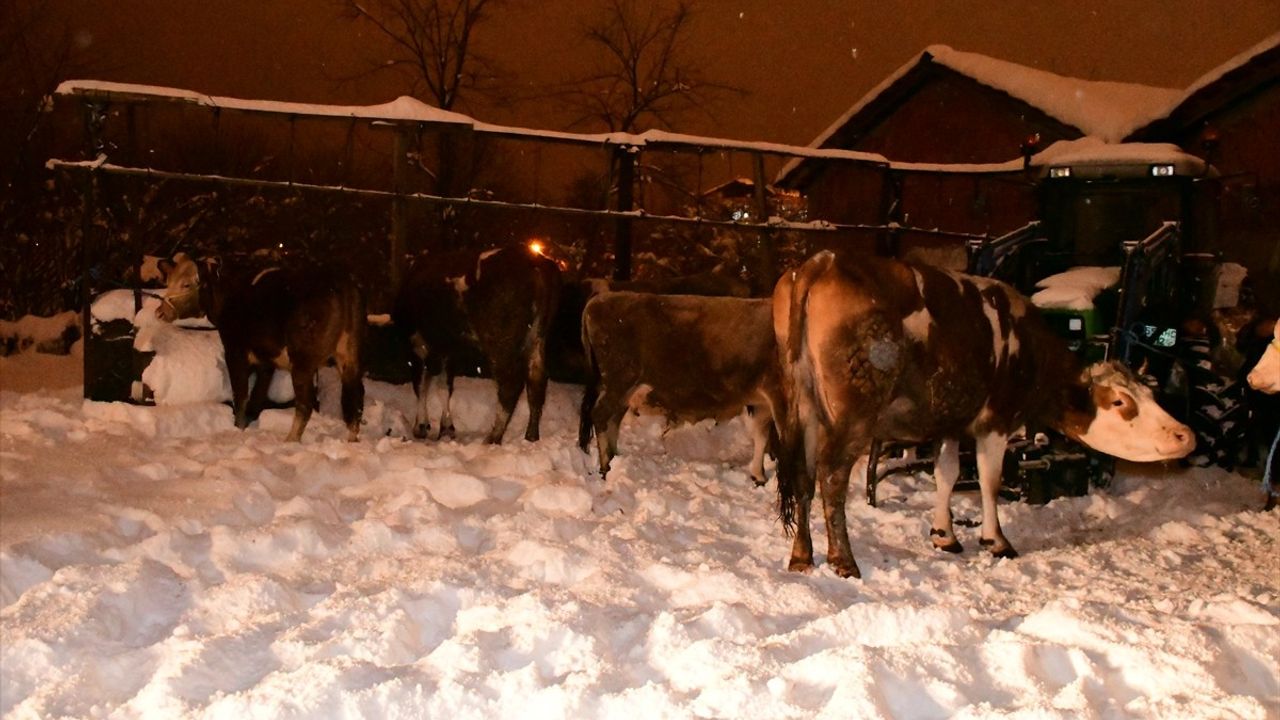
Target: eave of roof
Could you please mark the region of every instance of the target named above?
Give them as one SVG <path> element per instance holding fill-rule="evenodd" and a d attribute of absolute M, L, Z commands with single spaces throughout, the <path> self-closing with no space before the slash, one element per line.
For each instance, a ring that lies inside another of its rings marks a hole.
<path fill-rule="evenodd" d="M 951 70 L 1024 103 L 1051 119 L 1078 130 L 1081 135 L 1096 137 L 1108 142 L 1118 142 L 1164 111 L 1182 94 L 1179 90 L 1128 83 L 1075 79 L 979 54 L 955 50 L 945 45 L 932 45 L 906 63 L 866 94 L 809 144 L 813 148 L 825 147 L 862 114 L 896 93 L 906 92 L 927 65 L 932 64 Z M 808 159 L 796 158 L 784 166 L 774 182 L 789 185 L 788 178 Z"/>
<path fill-rule="evenodd" d="M 1158 116 L 1129 135 L 1126 140 L 1145 140 L 1174 129 L 1188 127 L 1237 97 L 1252 91 L 1256 86 L 1274 81 L 1280 76 L 1280 32 L 1277 32 L 1204 74 L 1194 82 Z M 1271 67 L 1270 73 L 1265 69 Z"/>

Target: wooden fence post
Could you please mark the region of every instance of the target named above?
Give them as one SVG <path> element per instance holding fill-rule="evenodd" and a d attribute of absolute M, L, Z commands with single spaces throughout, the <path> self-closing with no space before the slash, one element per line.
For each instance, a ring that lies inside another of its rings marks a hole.
<path fill-rule="evenodd" d="M 97 210 L 97 170 L 91 170 L 83 175 L 83 202 L 81 220 L 81 273 L 80 288 L 81 310 L 81 331 L 87 345 L 89 341 L 89 336 L 93 331 L 91 307 L 95 288 L 93 283 L 94 265 L 94 221 Z M 105 103 L 86 101 L 84 109 L 86 151 L 89 159 L 96 160 L 105 152 L 102 136 L 102 131 L 107 117 Z M 85 350 L 82 369 L 85 380 L 82 394 L 87 399 L 96 399 L 96 369 L 91 365 L 92 353 Z"/>
<path fill-rule="evenodd" d="M 410 127 L 401 125 L 395 128 L 393 152 L 393 180 L 394 196 L 392 200 L 390 240 L 389 245 L 389 283 L 392 298 L 397 296 L 402 285 L 404 260 L 407 244 L 407 202 L 405 197 L 408 169 L 408 154 L 410 150 Z"/>
<path fill-rule="evenodd" d="M 625 213 L 634 209 L 634 189 L 636 156 L 638 149 L 631 146 L 621 146 L 615 149 L 613 157 L 616 169 L 617 189 L 616 211 Z M 632 218 L 625 216 L 619 216 L 615 219 L 614 234 L 614 279 L 625 281 L 631 279 L 631 242 Z"/>
<path fill-rule="evenodd" d="M 768 227 L 769 213 L 763 154 L 757 152 L 753 154 L 754 186 L 755 209 L 758 221 L 762 226 L 758 234 L 756 260 L 756 269 L 751 283 L 754 295 L 761 296 L 771 293 L 778 274 L 774 232 Z"/>

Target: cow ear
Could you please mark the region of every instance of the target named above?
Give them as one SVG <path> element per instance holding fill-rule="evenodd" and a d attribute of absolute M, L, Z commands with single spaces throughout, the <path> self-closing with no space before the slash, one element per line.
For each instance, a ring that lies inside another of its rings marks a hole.
<path fill-rule="evenodd" d="M 1080 372 L 1079 381 L 1086 386 L 1092 385 L 1094 377 L 1095 377 L 1098 364 L 1094 363 L 1083 367 Z"/>
<path fill-rule="evenodd" d="M 166 258 L 159 258 L 156 263 L 156 267 L 160 274 L 162 280 L 167 280 L 175 266 L 174 262 Z"/>

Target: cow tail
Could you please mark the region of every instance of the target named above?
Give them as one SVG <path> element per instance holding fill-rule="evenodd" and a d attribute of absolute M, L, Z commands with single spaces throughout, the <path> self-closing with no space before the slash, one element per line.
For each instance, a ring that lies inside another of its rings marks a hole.
<path fill-rule="evenodd" d="M 579 439 L 579 446 L 586 453 L 593 432 L 592 411 L 598 398 L 600 378 L 599 368 L 595 358 L 589 334 L 589 325 L 587 313 L 584 308 L 581 321 L 581 344 L 585 359 L 586 371 L 586 377 L 584 383 L 584 393 L 580 410 Z"/>
<path fill-rule="evenodd" d="M 788 334 L 786 347 L 779 349 L 784 358 L 782 365 L 784 390 L 787 398 L 785 419 L 780 429 L 778 464 L 779 515 L 788 536 L 794 530 L 797 518 L 797 506 L 801 498 L 812 498 L 814 485 L 813 458 L 808 457 L 806 450 L 806 415 L 821 408 L 815 397 L 814 363 L 807 350 L 806 334 L 808 294 L 816 278 L 829 268 L 835 256 L 825 250 L 804 263 L 795 273 L 791 290 L 788 315 Z M 812 422 L 819 418 L 807 418 Z"/>

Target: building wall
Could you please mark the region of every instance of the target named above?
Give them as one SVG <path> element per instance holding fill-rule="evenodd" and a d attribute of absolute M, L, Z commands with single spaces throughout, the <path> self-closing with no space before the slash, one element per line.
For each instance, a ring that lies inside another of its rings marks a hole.
<path fill-rule="evenodd" d="M 886 173 L 882 166 L 859 163 L 833 161 L 824 164 L 821 175 L 808 191 L 809 218 L 840 224 L 881 224 L 885 222 L 884 211 L 886 204 Z"/>
<path fill-rule="evenodd" d="M 1024 103 L 953 72 L 935 69 L 927 80 L 901 103 L 854 142 L 849 149 L 877 153 L 898 162 L 949 163 L 1002 163 L 1018 157 L 1022 143 L 1031 135 L 1039 133 L 1044 147 L 1060 139 L 1073 139 L 1081 136 L 1079 132 L 1050 119 Z"/>
<path fill-rule="evenodd" d="M 1269 86 L 1242 101 L 1223 108 L 1208 118 L 1208 124 L 1219 133 L 1218 145 L 1210 160 L 1220 173 L 1222 188 L 1216 225 L 1220 249 L 1227 259 L 1243 264 L 1248 268 L 1262 305 L 1271 313 L 1280 313 L 1280 142 L 1277 138 L 1277 130 L 1280 126 L 1280 77 Z M 1182 131 L 1175 141 L 1188 152 L 1201 155 L 1206 153 L 1201 141 L 1202 124 Z"/>
<path fill-rule="evenodd" d="M 941 173 L 896 171 L 900 190 L 901 210 L 896 219 L 903 226 L 967 233 L 1001 235 L 1024 225 L 1035 217 L 1035 196 L 1031 178 L 1019 172 L 1001 173 Z"/>
<path fill-rule="evenodd" d="M 1023 103 L 950 70 L 933 68 L 927 78 L 913 89 L 905 99 L 858 136 L 842 139 L 841 148 L 877 153 L 896 161 L 934 164 L 1003 163 L 1018 158 L 1023 141 L 1038 132 L 1043 148 L 1058 140 L 1078 138 L 1080 133 L 1047 117 Z M 823 164 L 805 189 L 809 201 L 810 217 L 838 223 L 880 223 L 892 220 L 907 226 L 959 232 L 1001 234 L 1024 224 L 1034 217 L 1034 196 L 1018 172 L 1001 175 L 894 171 L 897 195 L 902 201 L 889 212 L 878 180 L 869 179 L 867 172 L 835 161 Z"/>

